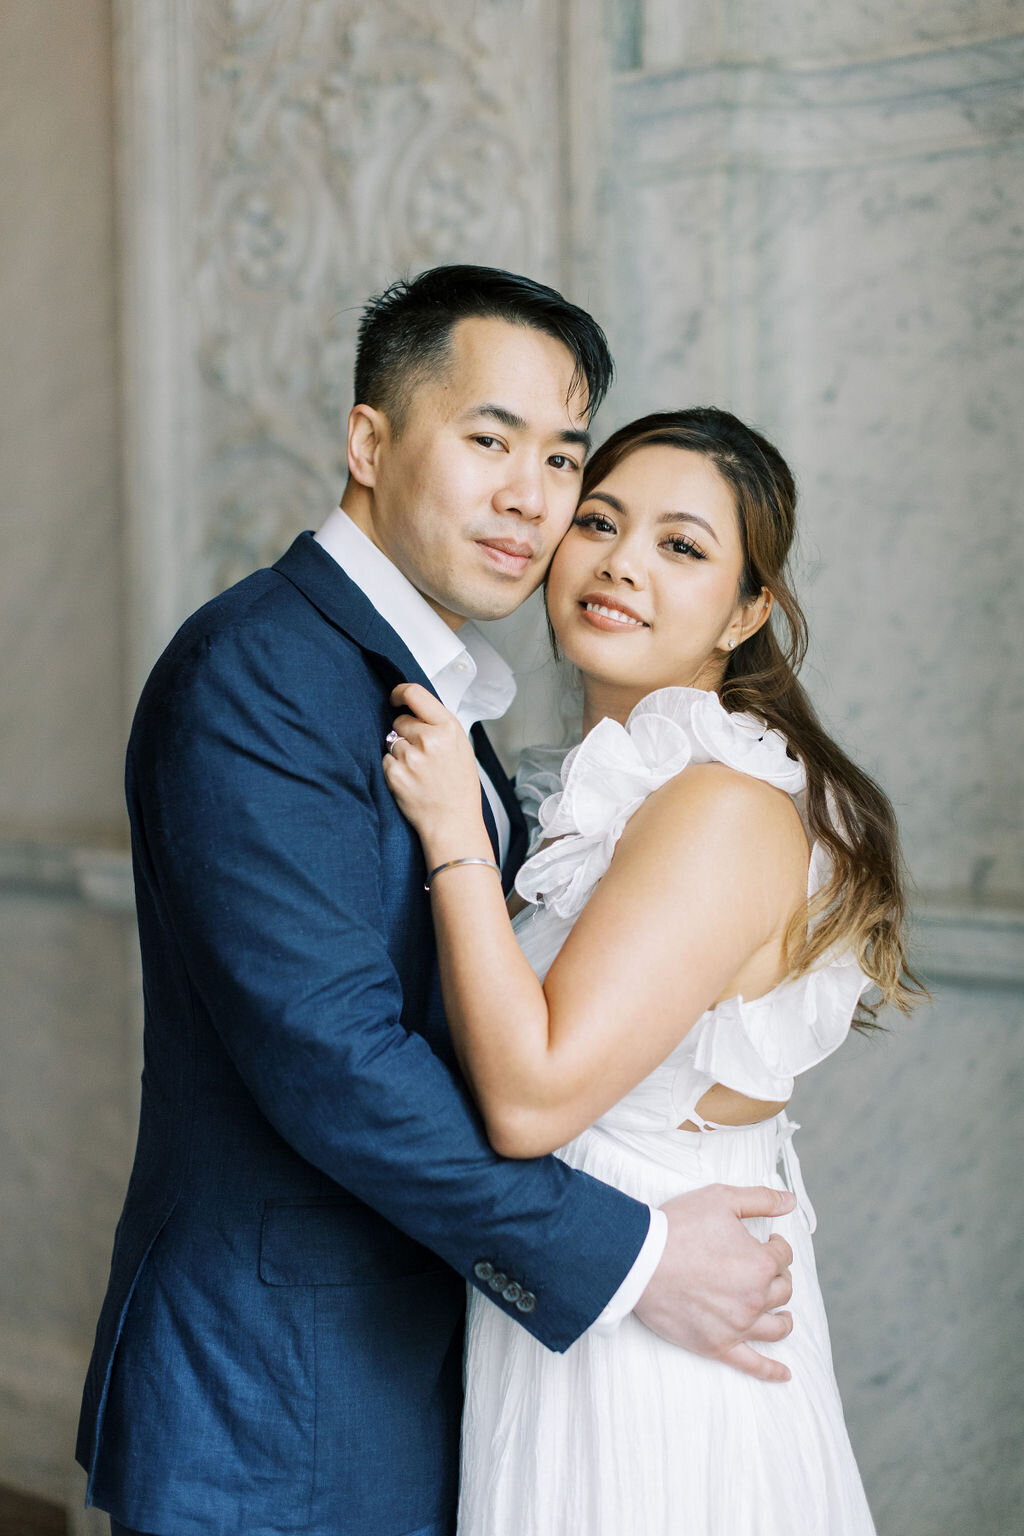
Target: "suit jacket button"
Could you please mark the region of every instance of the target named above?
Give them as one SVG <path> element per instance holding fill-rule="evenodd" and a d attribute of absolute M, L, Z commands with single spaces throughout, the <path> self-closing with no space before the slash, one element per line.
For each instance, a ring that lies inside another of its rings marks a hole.
<path fill-rule="evenodd" d="M 509 1282 L 508 1275 L 500 1271 L 492 1271 L 487 1283 L 492 1290 L 496 1292 L 502 1292 Z"/>
<path fill-rule="evenodd" d="M 513 1280 L 507 1285 L 502 1294 L 504 1300 L 510 1303 L 515 1303 L 523 1296 L 523 1288 L 519 1283 Z"/>
<path fill-rule="evenodd" d="M 487 1261 L 481 1261 L 477 1262 L 474 1266 L 474 1274 L 480 1281 L 489 1282 L 494 1274 L 494 1268 L 492 1264 Z"/>
<path fill-rule="evenodd" d="M 516 1309 L 525 1314 L 530 1313 L 535 1309 L 537 1301 L 535 1294 L 526 1289 L 515 1302 Z"/>

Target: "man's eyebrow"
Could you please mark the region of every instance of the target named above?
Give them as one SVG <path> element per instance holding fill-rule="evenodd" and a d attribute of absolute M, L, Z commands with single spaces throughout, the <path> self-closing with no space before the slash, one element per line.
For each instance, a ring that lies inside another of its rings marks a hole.
<path fill-rule="evenodd" d="M 706 520 L 696 514 L 684 511 L 669 511 L 660 515 L 658 519 L 659 524 L 663 524 L 681 521 L 695 523 L 704 528 L 716 542 L 721 543 L 714 530 Z M 597 490 L 590 493 L 586 500 L 595 500 L 603 502 L 622 515 L 628 515 L 627 508 L 618 498 L 609 493 Z"/>
<path fill-rule="evenodd" d="M 471 408 L 464 413 L 461 420 L 468 422 L 479 417 L 484 417 L 494 421 L 512 431 L 523 431 L 528 429 L 529 423 L 518 414 L 496 403 L 489 402 Z M 565 429 L 557 434 L 557 440 L 568 445 L 577 445 L 583 448 L 585 452 L 589 451 L 592 441 L 590 433 L 581 429 Z"/>
<path fill-rule="evenodd" d="M 519 431 L 525 430 L 528 426 L 527 421 L 516 413 L 496 403 L 486 403 L 469 408 L 463 415 L 461 419 L 467 421 L 481 416 L 489 418 L 506 427 L 510 430 Z"/>

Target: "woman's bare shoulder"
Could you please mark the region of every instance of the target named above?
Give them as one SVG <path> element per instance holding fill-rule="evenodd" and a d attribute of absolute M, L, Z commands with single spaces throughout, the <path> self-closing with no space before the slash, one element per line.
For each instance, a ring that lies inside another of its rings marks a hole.
<path fill-rule="evenodd" d="M 792 843 L 806 854 L 807 844 L 800 816 L 790 794 L 752 775 L 719 762 L 690 765 L 651 795 L 634 819 L 639 831 L 663 837 L 692 837 L 696 826 L 715 834 L 731 833 L 740 837 L 756 832 L 759 840 L 769 838 Z"/>

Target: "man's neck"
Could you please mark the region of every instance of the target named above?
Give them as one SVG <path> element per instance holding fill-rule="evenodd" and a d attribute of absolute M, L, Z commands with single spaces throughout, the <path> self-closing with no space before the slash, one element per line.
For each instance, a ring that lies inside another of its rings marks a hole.
<path fill-rule="evenodd" d="M 374 515 L 374 500 L 372 491 L 350 478 L 340 503 L 340 508 L 365 537 L 415 586 L 424 600 L 456 634 L 467 622 L 465 617 L 451 612 L 416 585 L 414 577 L 394 558 L 392 553 L 380 536 Z"/>
<path fill-rule="evenodd" d="M 340 502 L 340 508 L 363 534 L 367 538 L 390 559 L 390 555 L 381 542 L 378 535 L 373 514 L 374 506 L 372 494 L 369 490 L 350 478 Z"/>

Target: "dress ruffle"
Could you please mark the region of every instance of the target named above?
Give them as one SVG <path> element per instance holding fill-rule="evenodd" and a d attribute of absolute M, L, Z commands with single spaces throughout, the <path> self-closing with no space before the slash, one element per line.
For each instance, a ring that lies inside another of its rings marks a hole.
<path fill-rule="evenodd" d="M 631 713 L 624 726 L 606 717 L 560 760 L 556 749 L 535 749 L 524 757 L 517 778 L 517 791 L 531 830 L 531 856 L 518 874 L 515 887 L 525 900 L 545 905 L 563 918 L 576 916 L 607 869 L 626 823 L 648 796 L 691 763 L 721 762 L 795 795 L 806 787 L 803 766 L 789 755 L 784 737 L 747 713 L 728 714 L 715 693 L 689 688 L 664 688 L 645 697 Z"/>
<path fill-rule="evenodd" d="M 803 765 L 790 754 L 784 737 L 748 714 L 728 714 L 714 692 L 669 687 L 646 696 L 623 725 L 605 718 L 571 751 L 537 747 L 523 757 L 516 787 L 531 831 L 531 855 L 517 876 L 516 889 L 525 900 L 556 918 L 559 943 L 564 940 L 564 924 L 577 916 L 609 866 L 625 825 L 647 797 L 692 763 L 721 762 L 798 797 L 807 788 Z M 814 969 L 749 1002 L 738 995 L 705 1012 L 665 1063 L 601 1119 L 609 1127 L 663 1130 L 680 1125 L 705 1090 L 716 1082 L 765 1101 L 789 1101 L 796 1077 L 835 1051 L 846 1037 L 857 1003 L 868 983 L 852 952 L 830 952 Z M 813 845 L 808 874 L 809 899 L 828 881 L 831 865 L 823 845 Z M 526 922 L 516 924 L 528 955 L 544 934 L 528 935 Z"/>
<path fill-rule="evenodd" d="M 762 997 L 748 1001 L 739 996 L 726 1000 L 704 1014 L 687 1036 L 688 1056 L 692 1069 L 714 1083 L 722 1083 L 753 1098 L 783 1102 L 790 1100 L 795 1078 L 833 1053 L 845 1041 L 857 1003 L 869 982 L 850 953 L 776 987 Z"/>

